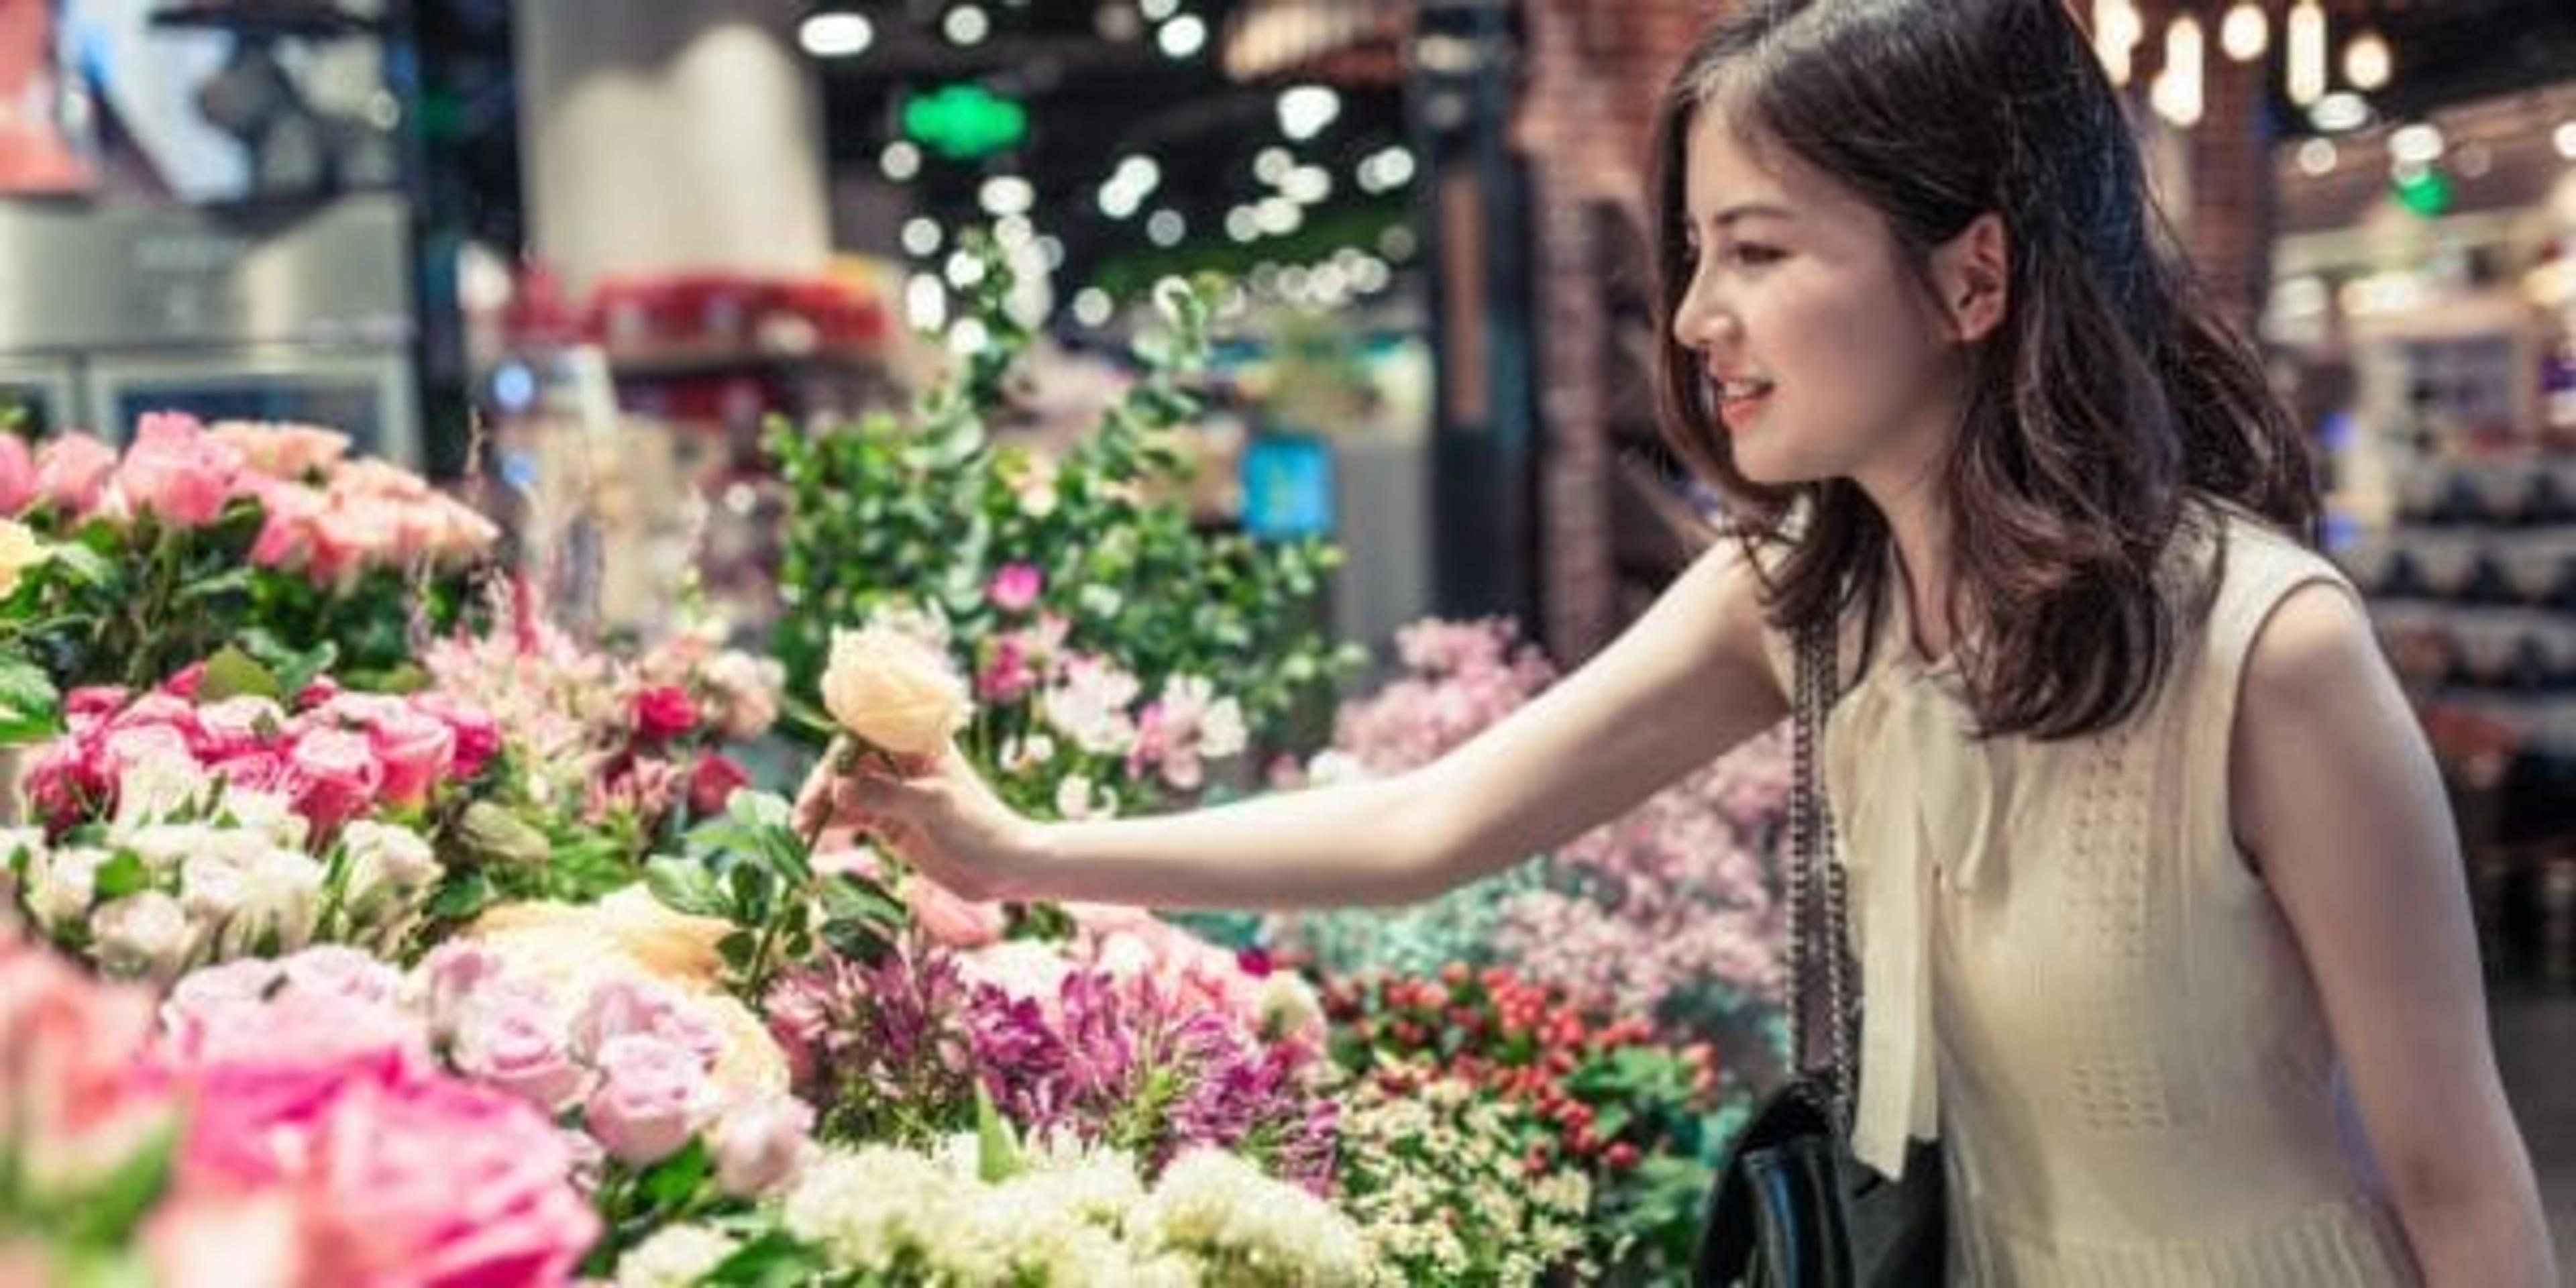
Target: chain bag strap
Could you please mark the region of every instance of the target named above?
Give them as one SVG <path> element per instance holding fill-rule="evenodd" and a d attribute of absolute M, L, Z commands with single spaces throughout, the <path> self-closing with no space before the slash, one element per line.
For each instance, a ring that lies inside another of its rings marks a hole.
<path fill-rule="evenodd" d="M 1946 1202 L 1942 1164 L 1934 1145 L 1915 1144 L 1901 1182 L 1888 1182 L 1849 1153 L 1850 1110 L 1857 1086 L 1854 1038 L 1861 999 L 1854 995 L 1847 937 L 1848 881 L 1834 853 L 1834 828 L 1817 770 L 1827 717 L 1841 686 L 1835 626 L 1831 622 L 1801 629 L 1795 641 L 1792 686 L 1793 769 L 1784 893 L 1790 904 L 1790 987 L 1787 999 L 1795 1077 L 1758 1111 L 1719 1170 L 1692 1270 L 1695 1285 L 1755 1288 L 1934 1288 L 1946 1274 Z"/>

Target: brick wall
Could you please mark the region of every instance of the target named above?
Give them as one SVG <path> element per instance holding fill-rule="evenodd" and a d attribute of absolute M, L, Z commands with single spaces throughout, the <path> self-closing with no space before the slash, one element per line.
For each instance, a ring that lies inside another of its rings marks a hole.
<path fill-rule="evenodd" d="M 1541 638 L 1561 662 L 1577 662 L 1607 642 L 1621 625 L 1612 537 L 1613 455 L 1606 351 L 1610 343 L 1600 275 L 1610 250 L 1595 208 L 1606 202 L 1628 211 L 1643 243 L 1651 125 L 1663 86 L 1705 21 L 1725 7 L 1721 0 L 1525 0 L 1526 76 L 1514 138 L 1530 166 L 1538 316 L 1534 323 L 1542 446 L 1539 485 Z"/>

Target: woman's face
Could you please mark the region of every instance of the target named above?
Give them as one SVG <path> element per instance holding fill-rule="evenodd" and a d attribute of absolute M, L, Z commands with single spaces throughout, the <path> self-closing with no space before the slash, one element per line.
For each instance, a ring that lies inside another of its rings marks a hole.
<path fill-rule="evenodd" d="M 1736 468 L 1750 481 L 1771 487 L 1848 476 L 1871 490 L 1908 487 L 1931 476 L 1953 431 L 1958 400 L 1954 343 L 1881 215 L 1848 190 L 1781 148 L 1751 141 L 1714 107 L 1699 112 L 1687 138 L 1685 191 L 1690 280 L 1672 323 L 1675 341 L 1698 357 L 1720 432 L 1727 436 Z"/>

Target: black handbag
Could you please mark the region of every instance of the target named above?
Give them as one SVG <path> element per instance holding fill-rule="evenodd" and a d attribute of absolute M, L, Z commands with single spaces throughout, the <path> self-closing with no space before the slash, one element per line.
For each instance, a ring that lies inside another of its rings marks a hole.
<path fill-rule="evenodd" d="M 1847 902 L 1844 875 L 1831 859 L 1832 825 L 1818 782 L 1815 761 L 1827 711 L 1839 686 L 1834 630 L 1829 626 L 1802 630 L 1797 642 L 1793 696 L 1793 773 L 1786 892 L 1790 904 L 1791 1050 L 1799 1072 L 1758 1110 L 1717 1174 L 1694 1262 L 1693 1283 L 1707 1288 L 1901 1288 L 1944 1283 L 1947 1215 L 1943 1163 L 1936 1143 L 1911 1143 L 1902 1179 L 1890 1182 L 1850 1153 L 1849 1106 L 1853 1088 L 1851 966 L 1846 955 Z"/>

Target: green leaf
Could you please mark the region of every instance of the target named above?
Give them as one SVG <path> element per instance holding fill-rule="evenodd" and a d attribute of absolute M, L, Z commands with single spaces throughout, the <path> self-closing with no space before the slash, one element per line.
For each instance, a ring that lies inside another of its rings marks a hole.
<path fill-rule="evenodd" d="M 712 1170 L 712 1160 L 704 1138 L 695 1138 L 678 1153 L 648 1168 L 640 1177 L 640 1189 L 657 1209 L 674 1209 L 698 1191 Z"/>
<path fill-rule="evenodd" d="M 60 694 L 46 670 L 26 658 L 0 655 L 0 744 L 22 743 L 55 736 L 64 729 Z"/>
<path fill-rule="evenodd" d="M 1052 903 L 1014 904 L 1007 905 L 1008 923 L 1005 939 L 1057 942 L 1070 940 L 1075 935 L 1076 925 L 1071 915 L 1062 906 Z"/>
<path fill-rule="evenodd" d="M 907 916 L 906 906 L 875 879 L 840 871 L 829 875 L 820 884 L 820 899 L 828 919 L 874 921 L 889 927 L 900 925 Z"/>
<path fill-rule="evenodd" d="M 744 1244 L 707 1273 L 701 1284 L 729 1288 L 776 1288 L 819 1281 L 831 1271 L 831 1260 L 818 1249 L 809 1247 L 782 1230 L 772 1230 Z"/>
<path fill-rule="evenodd" d="M 439 921 L 460 922 L 469 920 L 479 914 L 492 898 L 491 884 L 481 873 L 468 870 L 451 870 L 426 908 L 430 916 Z"/>
<path fill-rule="evenodd" d="M 179 1136 L 179 1122 L 174 1114 L 169 1121 L 156 1126 L 145 1144 L 121 1162 L 63 1215 L 62 1237 L 66 1243 L 99 1247 L 120 1246 L 132 1241 L 144 1216 L 153 1209 L 165 1191 L 170 1177 L 173 1152 Z"/>
<path fill-rule="evenodd" d="M 202 703 L 216 702 L 239 696 L 256 696 L 283 703 L 288 697 L 275 674 L 238 647 L 227 646 L 206 660 L 203 677 L 198 692 L 198 700 Z"/>
<path fill-rule="evenodd" d="M 873 965 L 883 961 L 893 948 L 893 940 L 874 923 L 858 919 L 830 919 L 822 927 L 823 938 L 839 955 L 864 964 Z"/>
<path fill-rule="evenodd" d="M 139 856 L 129 851 L 120 851 L 100 866 L 95 875 L 94 888 L 96 901 L 103 903 L 143 891 L 151 886 L 151 873 Z"/>
<path fill-rule="evenodd" d="M 720 955 L 729 967 L 739 970 L 748 966 L 752 957 L 757 951 L 757 936 L 746 930 L 736 930 L 725 935 L 719 942 L 718 946 Z"/>
<path fill-rule="evenodd" d="M 975 1081 L 975 1099 L 978 1152 L 978 1176 L 985 1184 L 997 1184 L 1018 1174 L 1023 1168 L 1019 1147 L 1010 1125 L 995 1107 L 985 1083 L 980 1078 Z"/>
<path fill-rule="evenodd" d="M 75 541 L 62 543 L 54 547 L 49 560 L 50 565 L 68 572 L 74 581 L 94 587 L 108 584 L 117 579 L 118 567 L 108 557 L 87 545 Z"/>
<path fill-rule="evenodd" d="M 730 913 L 730 906 L 714 874 L 702 864 L 684 859 L 666 857 L 653 860 L 647 864 L 646 881 L 648 888 L 661 903 L 676 911 L 697 916 L 724 918 Z"/>

